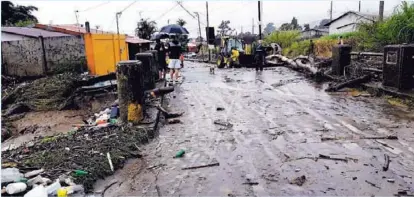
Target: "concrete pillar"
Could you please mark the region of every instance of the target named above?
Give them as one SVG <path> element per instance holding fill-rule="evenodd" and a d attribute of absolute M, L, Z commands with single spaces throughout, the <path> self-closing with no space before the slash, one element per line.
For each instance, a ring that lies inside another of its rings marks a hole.
<path fill-rule="evenodd" d="M 155 81 L 153 67 L 154 62 L 153 54 L 149 52 L 145 53 L 137 53 L 136 56 L 136 60 L 137 60 L 143 63 L 142 64 L 144 75 L 144 90 L 148 90 L 156 88 L 155 87 Z"/>
<path fill-rule="evenodd" d="M 125 123 L 130 122 L 135 123 L 139 123 L 143 118 L 144 95 L 144 70 L 141 62 L 136 60 L 131 60 L 127 61 L 120 61 L 117 65 L 116 70 L 118 91 L 118 95 L 120 115 L 120 119 L 121 123 Z"/>
<path fill-rule="evenodd" d="M 351 61 L 351 57 L 350 53 L 352 49 L 353 48 L 349 45 L 335 45 L 332 49 L 332 74 L 339 76 L 342 76 L 344 73 L 344 67 L 350 65 Z"/>

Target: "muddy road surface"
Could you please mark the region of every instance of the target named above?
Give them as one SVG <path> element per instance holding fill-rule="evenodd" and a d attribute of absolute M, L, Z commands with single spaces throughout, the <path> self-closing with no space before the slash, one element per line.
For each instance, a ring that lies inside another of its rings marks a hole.
<path fill-rule="evenodd" d="M 217 70 L 215 75 L 210 75 L 207 65 L 187 62 L 183 71 L 184 79 L 168 97 L 168 110 L 176 112 L 185 111 L 184 115 L 179 118 L 182 123 L 176 124 L 167 124 L 161 127 L 159 137 L 143 148 L 144 158 L 129 161 L 124 168 L 113 175 L 96 183 L 96 191 L 101 193 L 105 190 L 105 196 L 129 196 L 134 195 L 175 196 L 186 195 L 221 196 L 316 195 L 394 195 L 400 190 L 414 191 L 414 132 L 413 113 L 390 105 L 385 99 L 377 98 L 354 97 L 339 93 L 329 95 L 323 91 L 324 85 L 315 83 L 298 73 L 282 67 L 265 70 L 259 75 L 253 69 Z M 385 140 L 359 139 L 363 137 L 382 136 L 397 135 L 399 140 Z M 214 163 L 218 162 L 219 166 L 187 170 L 181 168 Z M 384 153 L 390 157 L 389 169 L 384 171 Z M 181 148 L 187 152 L 182 158 L 172 158 Z M 216 119 L 233 124 L 226 127 L 215 123 Z M 332 137 L 343 138 L 339 140 L 322 141 L 321 137 Z M 322 154 L 339 160 L 319 158 Z"/>

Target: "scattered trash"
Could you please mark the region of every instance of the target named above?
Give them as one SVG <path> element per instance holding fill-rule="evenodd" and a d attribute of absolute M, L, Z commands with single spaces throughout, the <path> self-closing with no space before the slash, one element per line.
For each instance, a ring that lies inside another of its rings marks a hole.
<path fill-rule="evenodd" d="M 107 157 L 112 173 L 114 170 L 114 169 L 110 155 L 109 151 L 108 153 L 107 151 Z"/>
<path fill-rule="evenodd" d="M 1 183 L 10 182 L 15 182 L 22 178 L 23 178 L 23 174 L 19 172 L 20 171 L 16 168 L 7 168 L 5 169 L 1 169 Z"/>
<path fill-rule="evenodd" d="M 57 179 L 57 181 L 50 185 L 46 187 L 46 190 L 49 195 L 51 195 L 49 194 L 55 195 L 57 194 L 57 190 L 62 187 L 59 181 Z"/>
<path fill-rule="evenodd" d="M 321 154 L 320 153 L 318 158 L 320 159 L 324 159 L 338 161 L 348 162 L 349 159 L 356 161 L 354 160 L 358 161 L 355 159 L 347 158 L 343 159 L 345 158 L 336 158 L 329 156 Z"/>
<path fill-rule="evenodd" d="M 226 109 L 222 107 L 217 107 L 216 110 L 219 111 L 224 111 Z"/>
<path fill-rule="evenodd" d="M 379 187 L 375 184 L 369 181 L 365 180 L 366 183 L 370 184 L 370 185 L 379 189 L 382 189 Z"/>
<path fill-rule="evenodd" d="M 388 155 L 386 154 L 384 154 L 384 160 L 383 171 L 387 171 L 389 168 L 390 160 Z"/>
<path fill-rule="evenodd" d="M 289 182 L 291 183 L 289 184 L 295 184 L 299 186 L 301 186 L 305 183 L 306 179 L 306 177 L 307 176 L 303 175 L 299 177 L 297 177 Z"/>
<path fill-rule="evenodd" d="M 119 115 L 119 108 L 116 106 L 114 106 L 111 108 L 110 115 L 111 120 L 117 118 Z"/>
<path fill-rule="evenodd" d="M 357 180 L 357 177 L 354 177 L 351 179 L 356 180 Z"/>
<path fill-rule="evenodd" d="M 185 152 L 186 151 L 182 149 L 180 150 L 179 150 L 173 158 L 180 158 L 184 156 Z"/>
<path fill-rule="evenodd" d="M 68 192 L 66 188 L 59 188 L 57 191 L 57 196 L 60 197 L 67 197 Z"/>
<path fill-rule="evenodd" d="M 215 120 L 214 123 L 215 124 L 227 127 L 229 128 L 234 126 L 231 124 L 232 123 L 221 121 L 223 120 Z"/>
<path fill-rule="evenodd" d="M 81 170 L 74 170 L 75 176 L 84 176 L 88 174 L 88 172 Z"/>
<path fill-rule="evenodd" d="M 249 179 L 246 180 L 248 181 L 241 184 L 248 185 L 257 185 L 260 183 L 256 182 L 251 182 L 251 180 Z"/>
<path fill-rule="evenodd" d="M 168 124 L 174 124 L 181 123 L 181 120 L 179 119 L 169 119 L 168 122 Z"/>
<path fill-rule="evenodd" d="M 39 184 L 46 185 L 52 182 L 51 181 L 51 180 L 47 178 L 43 178 L 43 177 L 39 175 L 34 178 L 28 180 L 27 183 L 28 186 L 32 186 L 36 184 Z"/>
<path fill-rule="evenodd" d="M 395 181 L 395 179 L 387 179 L 387 182 L 394 183 Z"/>
<path fill-rule="evenodd" d="M 195 169 L 209 167 L 218 166 L 220 165 L 219 162 L 214 162 L 214 163 L 203 165 L 194 166 L 190 167 L 186 167 L 182 168 L 182 170 L 186 170 Z"/>
<path fill-rule="evenodd" d="M 298 168 L 294 170 L 296 171 L 294 172 L 298 172 L 302 170 Z"/>
<path fill-rule="evenodd" d="M 29 172 L 25 173 L 24 176 L 24 177 L 29 178 L 37 175 L 45 171 L 43 170 L 45 169 L 38 169 L 40 170 L 36 170 Z"/>
<path fill-rule="evenodd" d="M 48 195 L 47 191 L 43 185 L 38 185 L 40 186 L 33 187 L 33 189 L 29 191 L 29 192 L 24 195 L 24 197 L 48 197 Z"/>
<path fill-rule="evenodd" d="M 24 183 L 10 183 L 12 184 L 8 184 L 6 188 L 6 192 L 9 194 L 15 194 L 25 191 L 27 189 L 27 185 Z"/>

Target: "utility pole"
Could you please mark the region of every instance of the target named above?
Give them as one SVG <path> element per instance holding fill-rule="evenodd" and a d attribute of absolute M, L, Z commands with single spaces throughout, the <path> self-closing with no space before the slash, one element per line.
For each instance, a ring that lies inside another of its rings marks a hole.
<path fill-rule="evenodd" d="M 202 46 L 203 42 L 202 40 L 201 29 L 200 20 L 199 13 L 197 12 L 193 12 L 197 15 L 199 30 L 199 36 L 201 41 L 201 46 Z M 204 54 L 202 48 L 202 47 L 201 48 L 202 55 L 203 61 L 204 59 Z"/>
<path fill-rule="evenodd" d="M 78 15 L 79 11 L 77 10 L 73 11 L 75 12 L 76 22 L 77 27 L 79 24 L 79 16 Z"/>
<path fill-rule="evenodd" d="M 262 2 L 259 0 L 258 3 L 258 12 L 259 28 L 259 38 L 261 41 L 262 37 L 262 33 L 261 29 L 262 25 L 261 15 L 262 9 Z"/>
<path fill-rule="evenodd" d="M 121 57 L 122 51 L 120 44 L 120 40 L 119 27 L 119 18 L 121 14 L 121 12 L 117 12 L 116 14 L 116 18 L 117 32 L 118 39 L 119 55 L 119 61 L 121 61 Z"/>
<path fill-rule="evenodd" d="M 333 7 L 333 1 L 331 1 L 330 12 L 330 21 L 332 21 Z"/>
<path fill-rule="evenodd" d="M 384 0 L 380 1 L 379 8 L 379 21 L 382 21 L 383 20 L 384 10 L 384 1 L 382 1 Z"/>
<path fill-rule="evenodd" d="M 358 12 L 361 12 L 361 1 L 359 1 L 359 7 Z"/>
<path fill-rule="evenodd" d="M 207 26 L 206 32 L 207 44 L 209 45 L 209 38 L 210 40 L 209 35 L 209 12 L 208 5 L 208 1 L 206 1 L 206 10 Z M 208 48 L 208 60 L 210 63 L 211 59 L 211 52 L 209 47 Z"/>
<path fill-rule="evenodd" d="M 252 34 L 254 34 L 254 18 L 252 18 Z"/>

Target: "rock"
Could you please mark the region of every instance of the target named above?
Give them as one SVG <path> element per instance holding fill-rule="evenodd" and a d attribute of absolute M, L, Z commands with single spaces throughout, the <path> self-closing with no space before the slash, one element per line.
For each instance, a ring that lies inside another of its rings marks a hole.
<path fill-rule="evenodd" d="M 289 184 L 295 184 L 299 186 L 301 186 L 305 183 L 306 179 L 306 177 L 307 176 L 303 175 L 299 177 L 297 177 L 289 182 L 291 183 Z"/>
<path fill-rule="evenodd" d="M 168 122 L 168 124 L 174 124 L 181 123 L 181 120 L 179 119 L 169 119 Z"/>
<path fill-rule="evenodd" d="M 224 111 L 226 109 L 222 107 L 217 107 L 216 110 L 219 111 Z"/>
<path fill-rule="evenodd" d="M 395 179 L 387 179 L 387 182 L 394 183 L 395 181 Z"/>

